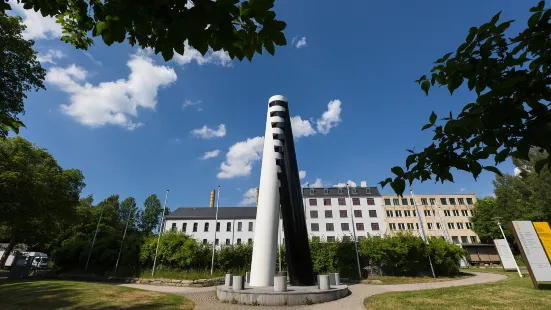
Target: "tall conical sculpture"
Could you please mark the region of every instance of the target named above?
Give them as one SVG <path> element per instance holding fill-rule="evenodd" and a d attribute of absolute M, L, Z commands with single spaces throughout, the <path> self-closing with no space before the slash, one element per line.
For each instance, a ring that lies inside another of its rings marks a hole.
<path fill-rule="evenodd" d="M 277 242 L 280 205 L 285 237 L 286 254 L 290 284 L 295 285 L 307 286 L 315 284 L 310 251 L 299 175 L 287 99 L 282 96 L 274 96 L 269 99 L 259 191 L 250 282 L 251 286 L 272 286 L 276 266 Z"/>

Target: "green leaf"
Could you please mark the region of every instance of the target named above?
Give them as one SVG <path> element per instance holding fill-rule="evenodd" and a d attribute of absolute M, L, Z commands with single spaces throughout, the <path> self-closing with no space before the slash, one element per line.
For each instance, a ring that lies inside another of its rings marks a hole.
<path fill-rule="evenodd" d="M 165 61 L 168 61 L 172 59 L 174 55 L 174 50 L 169 46 L 168 46 L 162 50 L 161 53 Z"/>
<path fill-rule="evenodd" d="M 10 4 L 6 2 L 2 2 L 4 1 L 0 2 L 0 11 L 1 13 L 5 13 L 6 10 L 10 10 L 11 8 Z"/>
<path fill-rule="evenodd" d="M 391 182 L 391 186 L 395 192 L 398 196 L 402 196 L 404 192 L 405 188 L 405 180 L 396 178 L 394 181 Z"/>
<path fill-rule="evenodd" d="M 434 112 L 433 110 L 429 118 L 429 120 L 431 124 L 435 124 L 436 120 L 437 120 L 437 116 Z"/>
<path fill-rule="evenodd" d="M 264 46 L 266 50 L 269 54 L 274 55 L 275 51 L 274 47 L 273 42 L 268 40 L 264 42 Z"/>
<path fill-rule="evenodd" d="M 402 177 L 404 175 L 404 171 L 400 166 L 396 166 L 392 168 L 391 167 L 391 171 L 396 175 L 399 177 Z"/>
<path fill-rule="evenodd" d="M 421 88 L 426 94 L 428 97 L 428 94 L 430 86 L 430 81 L 426 80 L 424 80 L 421 84 Z"/>
<path fill-rule="evenodd" d="M 535 164 L 534 169 L 535 167 L 535 172 L 539 174 L 540 172 L 547 163 L 547 159 L 539 159 Z"/>
<path fill-rule="evenodd" d="M 417 157 L 416 154 L 413 154 L 409 155 L 406 159 L 406 167 L 409 169 L 410 166 L 415 162 Z"/>
<path fill-rule="evenodd" d="M 108 22 L 98 22 L 95 27 L 94 37 L 100 35 L 109 27 L 107 23 Z"/>
<path fill-rule="evenodd" d="M 485 166 L 482 168 L 488 171 L 494 172 L 496 174 L 500 176 L 503 176 L 500 170 L 497 168 L 493 166 Z"/>
<path fill-rule="evenodd" d="M 530 17 L 528 21 L 528 26 L 531 27 L 535 27 L 537 23 L 540 19 L 542 15 L 542 12 L 537 12 Z"/>
<path fill-rule="evenodd" d="M 392 178 L 387 178 L 383 181 L 379 182 L 379 183 L 383 189 L 388 183 L 392 182 Z"/>
<path fill-rule="evenodd" d="M 502 11 L 498 12 L 491 20 L 490 23 L 492 24 L 496 24 L 499 19 L 501 12 Z"/>
<path fill-rule="evenodd" d="M 500 163 L 504 161 L 507 157 L 509 154 L 509 150 L 507 149 L 505 149 L 501 151 L 494 157 L 496 163 Z"/>
<path fill-rule="evenodd" d="M 433 126 L 433 124 L 427 124 L 422 127 L 422 131 L 427 129 Z"/>

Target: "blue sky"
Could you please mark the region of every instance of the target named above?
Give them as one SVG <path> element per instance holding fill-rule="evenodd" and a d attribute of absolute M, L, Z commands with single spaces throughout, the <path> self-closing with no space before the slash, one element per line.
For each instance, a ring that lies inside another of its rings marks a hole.
<path fill-rule="evenodd" d="M 256 55 L 252 63 L 229 60 L 224 53 L 210 53 L 203 57 L 190 49 L 184 55 L 166 63 L 158 56 L 121 44 L 108 47 L 100 40 L 85 53 L 59 41 L 60 31 L 52 21 L 20 8 L 14 12 L 23 16 L 29 28 L 25 36 L 34 38 L 44 66 L 48 71 L 47 90 L 30 94 L 25 104 L 26 114 L 21 118 L 27 126 L 20 135 L 48 150 L 64 168 L 78 168 L 84 172 L 86 185 L 82 195 L 93 194 L 97 203 L 111 194 L 135 197 L 140 204 L 152 192 L 163 198 L 165 189 L 170 189 L 168 208 L 207 206 L 210 190 L 221 184 L 221 206 L 235 206 L 247 202 L 246 192 L 258 185 L 267 102 L 270 95 L 281 94 L 289 99 L 291 115 L 295 116 L 295 137 L 300 131 L 296 144 L 299 167 L 306 175 L 302 181 L 330 186 L 352 180 L 358 183 L 365 180 L 371 186 L 391 175 L 390 167 L 404 164 L 408 148 L 421 148 L 430 144 L 432 132 L 420 132 L 433 109 L 438 115 L 459 110 L 476 97 L 463 88 L 452 96 L 444 89 L 434 89 L 427 98 L 413 81 L 430 71 L 432 62 L 462 43 L 469 28 L 489 21 L 494 14 L 503 9 L 502 20 L 517 19 L 510 31 L 517 32 L 527 24 L 528 9 L 538 1 L 427 1 L 359 1 L 346 3 L 279 0 L 275 8 L 278 18 L 287 22 L 286 35 L 289 45 L 276 49 L 276 55 Z M 493 173 L 483 173 L 477 183 L 470 175 L 457 172 L 454 183 L 436 184 L 429 182 L 414 185 L 416 193 L 475 193 L 479 196 L 491 195 Z M 505 172 L 512 173 L 514 166 L 509 162 L 499 166 Z M 382 193 L 392 193 L 388 186 Z"/>

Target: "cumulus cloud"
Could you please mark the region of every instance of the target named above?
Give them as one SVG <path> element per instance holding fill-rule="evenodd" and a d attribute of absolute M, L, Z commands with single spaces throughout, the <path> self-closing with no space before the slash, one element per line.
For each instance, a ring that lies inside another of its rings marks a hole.
<path fill-rule="evenodd" d="M 261 154 L 263 150 L 264 137 L 253 137 L 255 138 L 250 138 L 245 141 L 240 141 L 230 147 L 228 152 L 226 155 L 226 160 L 220 165 L 220 171 L 217 176 L 218 178 L 225 179 L 249 175 L 252 169 L 252 163 L 260 159 Z"/>
<path fill-rule="evenodd" d="M 360 184 L 361 187 L 367 187 L 367 182 L 365 181 L 361 181 Z"/>
<path fill-rule="evenodd" d="M 55 49 L 50 49 L 44 54 L 40 53 L 37 55 L 37 59 L 40 63 L 44 64 L 48 63 L 56 65 L 55 59 L 59 59 L 67 57 L 66 56 L 62 51 Z"/>
<path fill-rule="evenodd" d="M 519 176 L 521 173 L 521 169 L 517 167 L 515 167 L 514 170 L 514 174 L 515 176 Z"/>
<path fill-rule="evenodd" d="M 290 118 L 291 122 L 291 125 L 293 133 L 293 137 L 296 138 L 305 137 L 316 134 L 316 132 L 312 126 L 309 120 L 304 120 L 299 116 L 294 116 Z"/>
<path fill-rule="evenodd" d="M 205 152 L 201 158 L 203 160 L 204 160 L 217 157 L 219 155 L 220 151 L 221 150 L 215 149 L 217 150 L 209 151 Z"/>
<path fill-rule="evenodd" d="M 328 134 L 332 128 L 336 127 L 341 121 L 341 102 L 338 98 L 329 102 L 327 106 L 329 108 L 322 115 L 320 119 L 317 120 L 317 129 L 319 133 L 324 134 Z"/>
<path fill-rule="evenodd" d="M 33 10 L 26 10 L 23 8 L 23 4 L 12 0 L 8 2 L 15 13 L 23 18 L 23 23 L 28 27 L 23 32 L 23 37 L 26 39 L 31 39 L 35 40 L 40 39 L 49 39 L 61 37 L 62 33 L 62 29 L 61 25 L 57 24 L 55 17 L 43 17 L 40 11 L 36 12 Z"/>
<path fill-rule="evenodd" d="M 251 205 L 256 204 L 256 188 L 249 188 L 243 195 L 243 201 L 242 199 L 239 203 L 240 206 L 247 206 Z"/>
<path fill-rule="evenodd" d="M 347 183 L 350 187 L 357 187 L 357 183 L 351 180 L 349 180 L 345 183 L 339 183 L 334 185 L 333 187 L 337 187 L 341 188 L 346 187 Z"/>
<path fill-rule="evenodd" d="M 232 60 L 227 52 L 222 50 L 218 51 L 214 51 L 211 49 L 203 56 L 199 51 L 188 45 L 187 41 L 184 43 L 185 47 L 184 54 L 182 55 L 175 53 L 173 59 L 177 64 L 184 65 L 194 62 L 200 65 L 209 64 L 213 64 L 225 67 L 230 67 L 232 64 Z"/>
<path fill-rule="evenodd" d="M 294 44 L 297 49 L 298 49 L 302 48 L 307 47 L 306 37 L 303 37 L 299 39 L 296 37 L 292 39 L 292 44 Z"/>
<path fill-rule="evenodd" d="M 199 111 L 203 111 L 201 110 L 203 109 L 198 106 L 203 102 L 200 100 L 196 100 L 194 101 L 186 99 L 182 105 L 182 109 L 184 110 L 189 107 L 194 107 Z"/>
<path fill-rule="evenodd" d="M 206 139 L 217 138 L 224 137 L 226 134 L 226 129 L 225 124 L 220 124 L 218 128 L 219 129 L 214 129 L 210 128 L 205 125 L 199 129 L 195 129 L 191 131 L 192 135 L 193 135 L 199 138 Z"/>
<path fill-rule="evenodd" d="M 312 188 L 318 188 L 323 187 L 323 183 L 321 179 L 322 178 L 316 178 L 314 183 L 309 186 Z"/>
<path fill-rule="evenodd" d="M 132 55 L 127 64 L 131 72 L 127 78 L 108 82 L 101 82 L 97 86 L 87 82 L 88 72 L 84 69 L 73 64 L 65 68 L 54 67 L 49 70 L 46 76 L 46 82 L 56 86 L 70 96 L 69 103 L 61 105 L 61 111 L 85 125 L 91 127 L 98 127 L 106 125 L 117 125 L 132 130 L 144 124 L 136 122 L 132 119 L 138 116 L 137 107 L 155 109 L 157 102 L 157 93 L 160 88 L 168 86 L 177 80 L 177 76 L 172 68 L 157 65 L 151 58 L 143 55 Z"/>
<path fill-rule="evenodd" d="M 306 176 L 306 171 L 301 170 L 300 172 L 299 170 L 299 176 L 300 180 L 304 179 Z"/>

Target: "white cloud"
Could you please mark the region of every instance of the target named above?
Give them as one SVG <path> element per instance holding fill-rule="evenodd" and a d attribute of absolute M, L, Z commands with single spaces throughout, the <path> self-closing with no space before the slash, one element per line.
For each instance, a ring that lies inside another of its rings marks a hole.
<path fill-rule="evenodd" d="M 53 60 L 58 59 L 65 58 L 66 56 L 62 51 L 54 49 L 50 49 L 44 54 L 39 53 L 37 56 L 37 60 L 43 64 L 50 63 L 55 65 L 57 63 Z"/>
<path fill-rule="evenodd" d="M 341 188 L 346 187 L 347 183 L 350 187 L 357 187 L 357 183 L 351 180 L 349 180 L 345 183 L 339 183 L 334 185 L 333 187 L 337 187 Z"/>
<path fill-rule="evenodd" d="M 201 128 L 192 130 L 192 134 L 197 137 L 204 139 L 218 138 L 223 137 L 226 135 L 226 129 L 225 124 L 220 124 L 218 128 L 219 129 L 214 129 L 210 128 L 205 125 Z"/>
<path fill-rule="evenodd" d="M 304 179 L 306 176 L 306 171 L 301 170 L 300 172 L 299 170 L 299 176 L 300 180 Z"/>
<path fill-rule="evenodd" d="M 201 110 L 203 109 L 198 106 L 203 102 L 200 100 L 196 100 L 194 101 L 186 99 L 182 105 L 182 109 L 184 110 L 188 107 L 190 107 L 194 106 L 198 111 L 203 111 Z"/>
<path fill-rule="evenodd" d="M 365 181 L 361 181 L 360 184 L 361 187 L 367 187 L 367 182 Z"/>
<path fill-rule="evenodd" d="M 243 200 L 240 202 L 239 203 L 240 206 L 246 206 L 256 204 L 256 188 L 249 188 L 243 195 Z"/>
<path fill-rule="evenodd" d="M 93 57 L 93 55 L 88 52 L 84 52 L 85 55 L 95 64 L 99 66 L 102 66 L 102 62 L 97 60 Z"/>
<path fill-rule="evenodd" d="M 88 75 L 87 71 L 73 64 L 66 68 L 54 67 L 49 70 L 46 76 L 46 82 L 55 85 L 70 95 L 69 103 L 61 105 L 61 110 L 81 123 L 87 126 L 96 127 L 107 125 L 117 125 L 132 130 L 144 124 L 131 119 L 138 116 L 137 107 L 154 109 L 157 103 L 157 93 L 159 88 L 168 86 L 177 80 L 177 76 L 172 68 L 157 65 L 152 59 L 143 55 L 132 55 L 127 64 L 131 72 L 127 79 L 120 79 L 115 81 L 103 82 L 95 86 L 85 80 Z"/>
<path fill-rule="evenodd" d="M 466 188 L 460 188 L 460 192 L 465 192 Z"/>
<path fill-rule="evenodd" d="M 291 125 L 293 133 L 293 137 L 296 138 L 304 137 L 316 134 L 316 132 L 312 126 L 309 120 L 302 120 L 300 116 L 294 116 L 290 118 L 291 122 Z"/>
<path fill-rule="evenodd" d="M 62 33 L 62 29 L 61 25 L 57 24 L 55 17 L 43 17 L 39 10 L 37 13 L 33 10 L 25 10 L 23 7 L 23 3 L 18 3 L 12 0 L 9 3 L 14 12 L 23 18 L 23 23 L 28 27 L 23 32 L 23 37 L 26 39 L 31 39 L 35 40 L 40 39 L 49 39 L 61 37 Z"/>
<path fill-rule="evenodd" d="M 323 183 L 321 179 L 322 178 L 316 178 L 314 183 L 309 186 L 312 188 L 318 188 L 323 187 Z"/>
<path fill-rule="evenodd" d="M 295 40 L 298 38 L 294 37 L 296 38 L 293 38 L 292 44 L 294 44 L 297 49 L 304 48 L 302 47 L 307 47 L 306 37 L 302 37 L 301 39 Z"/>
<path fill-rule="evenodd" d="M 204 160 L 217 157 L 219 155 L 220 151 L 221 150 L 215 149 L 217 150 L 209 151 L 205 152 L 201 158 L 203 160 Z"/>
<path fill-rule="evenodd" d="M 514 174 L 515 176 L 519 176 L 521 172 L 521 169 L 517 167 L 515 167 L 514 170 Z"/>
<path fill-rule="evenodd" d="M 320 119 L 317 120 L 317 129 L 319 133 L 324 134 L 328 134 L 332 128 L 336 127 L 341 121 L 341 102 L 338 98 L 329 102 L 327 106 L 328 110 L 323 113 Z"/>
<path fill-rule="evenodd" d="M 226 161 L 221 164 L 220 171 L 217 176 L 218 178 L 225 179 L 249 175 L 252 169 L 252 163 L 261 158 L 261 154 L 263 150 L 264 137 L 253 137 L 255 138 L 250 138 L 245 141 L 238 142 L 229 148 L 229 150 L 226 156 Z"/>
<path fill-rule="evenodd" d="M 222 50 L 218 51 L 214 51 L 211 49 L 203 56 L 199 51 L 188 45 L 186 40 L 185 45 L 184 55 L 181 55 L 175 52 L 173 58 L 175 62 L 181 65 L 185 65 L 195 61 L 198 65 L 209 64 L 209 63 L 225 67 L 230 67 L 232 64 L 232 60 L 227 52 Z"/>

